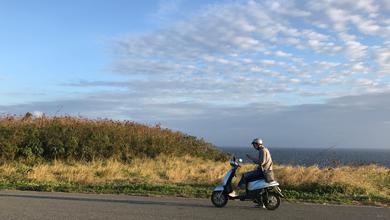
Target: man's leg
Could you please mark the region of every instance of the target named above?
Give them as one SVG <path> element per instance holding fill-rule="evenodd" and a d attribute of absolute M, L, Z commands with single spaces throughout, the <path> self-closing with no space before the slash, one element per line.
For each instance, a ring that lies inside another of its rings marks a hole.
<path fill-rule="evenodd" d="M 247 184 L 248 177 L 249 178 L 251 178 L 256 175 L 256 171 L 254 171 L 256 170 L 252 171 L 242 174 L 241 178 L 235 190 L 229 194 L 232 197 L 236 197 L 240 194 L 236 191 L 239 191 L 241 187 L 242 187 L 246 184 Z"/>
<path fill-rule="evenodd" d="M 247 178 L 247 183 L 253 181 L 263 179 L 265 179 L 265 176 L 262 170 L 260 169 L 255 170 L 252 174 L 252 175 Z M 265 208 L 265 207 L 262 200 L 260 199 L 256 199 L 252 202 L 256 203 L 256 207 L 260 207 Z"/>
<path fill-rule="evenodd" d="M 243 174 L 238 184 L 238 188 L 239 188 L 245 184 L 248 184 L 246 183 L 250 181 L 249 180 L 253 179 L 259 176 L 260 175 L 257 170 L 253 170 Z"/>
<path fill-rule="evenodd" d="M 246 176 L 246 183 L 256 180 L 263 179 L 265 178 L 263 171 L 261 169 L 258 169 L 251 171 L 249 175 Z"/>

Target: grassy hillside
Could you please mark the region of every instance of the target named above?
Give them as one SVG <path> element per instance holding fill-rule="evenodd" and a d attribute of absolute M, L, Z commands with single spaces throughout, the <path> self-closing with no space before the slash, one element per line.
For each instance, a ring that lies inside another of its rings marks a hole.
<path fill-rule="evenodd" d="M 153 127 L 140 124 L 130 121 L 116 121 L 103 119 L 95 120 L 90 120 L 82 118 L 70 117 L 47 117 L 33 118 L 31 114 L 27 113 L 24 117 L 9 116 L 0 118 L 0 157 L 1 161 L 5 161 L 22 160 L 28 162 L 35 162 L 56 160 L 75 161 L 91 161 L 99 159 L 114 159 L 126 162 L 136 158 L 146 157 L 153 158 L 161 154 L 179 156 L 187 155 L 216 160 L 222 160 L 226 159 L 226 155 L 201 139 L 178 132 L 176 132 L 156 126 Z"/>

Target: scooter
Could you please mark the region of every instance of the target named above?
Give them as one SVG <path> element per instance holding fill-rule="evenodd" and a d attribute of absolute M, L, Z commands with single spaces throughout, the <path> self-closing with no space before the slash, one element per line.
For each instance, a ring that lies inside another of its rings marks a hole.
<path fill-rule="evenodd" d="M 257 203 L 259 207 L 263 207 L 263 204 L 267 210 L 274 210 L 278 208 L 280 204 L 281 200 L 284 196 L 280 188 L 278 187 L 279 183 L 275 181 L 268 183 L 264 179 L 260 179 L 252 180 L 246 184 L 246 194 L 233 197 L 228 195 L 233 191 L 232 184 L 232 180 L 235 175 L 236 177 L 236 172 L 242 162 L 242 158 L 237 160 L 234 156 L 230 161 L 231 168 L 224 177 L 222 184 L 215 187 L 213 192 L 211 196 L 211 200 L 214 205 L 215 206 L 220 208 L 225 206 L 229 200 L 234 200 L 238 199 L 242 201 L 249 200 Z"/>

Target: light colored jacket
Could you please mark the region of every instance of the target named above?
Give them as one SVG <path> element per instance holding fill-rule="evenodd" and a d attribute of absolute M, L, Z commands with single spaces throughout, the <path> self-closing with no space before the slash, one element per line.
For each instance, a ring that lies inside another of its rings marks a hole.
<path fill-rule="evenodd" d="M 259 150 L 259 159 L 257 160 L 252 161 L 257 164 L 261 167 L 263 171 L 267 172 L 268 171 L 272 171 L 273 168 L 272 167 L 273 164 L 270 152 L 269 151 L 266 147 L 261 147 Z"/>

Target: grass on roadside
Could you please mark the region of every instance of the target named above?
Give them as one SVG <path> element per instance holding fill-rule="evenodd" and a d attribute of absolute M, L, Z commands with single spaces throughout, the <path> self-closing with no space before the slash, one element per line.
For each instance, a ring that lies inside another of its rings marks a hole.
<path fill-rule="evenodd" d="M 168 195 L 188 197 L 199 197 L 204 198 L 209 196 L 214 186 L 219 183 L 226 172 L 230 167 L 227 162 L 220 162 L 188 156 L 179 157 L 169 156 L 160 156 L 153 159 L 149 158 L 140 158 L 134 159 L 129 163 L 125 163 L 114 160 L 98 160 L 90 162 L 73 162 L 75 163 L 57 161 L 46 163 L 31 165 L 16 162 L 0 165 L 0 188 L 7 189 L 46 191 L 80 192 L 97 193 L 120 193 L 138 195 Z M 295 200 L 315 202 L 329 202 L 353 204 L 390 205 L 390 169 L 374 165 L 367 166 L 344 166 L 333 168 L 321 168 L 314 166 L 309 167 L 283 166 L 275 166 L 274 171 L 283 191 L 289 200 Z M 253 169 L 254 165 L 242 165 L 235 181 L 236 185 L 241 173 Z"/>

